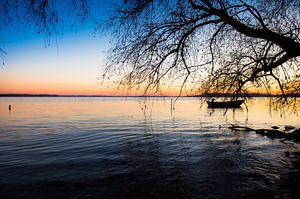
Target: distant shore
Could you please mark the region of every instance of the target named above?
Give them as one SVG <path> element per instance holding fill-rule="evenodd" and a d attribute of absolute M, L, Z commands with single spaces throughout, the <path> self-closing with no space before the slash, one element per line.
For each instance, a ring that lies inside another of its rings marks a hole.
<path fill-rule="evenodd" d="M 74 95 L 68 95 L 50 94 L 13 94 L 15 93 L 11 94 L 9 93 L 7 94 L 0 94 L 0 97 L 178 97 L 176 96 L 154 96 L 136 95 L 80 95 L 82 94 Z M 190 97 L 188 96 L 181 96 L 184 97 Z"/>
<path fill-rule="evenodd" d="M 7 94 L 0 94 L 0 97 L 109 97 L 111 96 L 101 95 L 66 95 L 50 94 L 13 94 L 15 93 L 11 94 L 9 93 Z"/>
<path fill-rule="evenodd" d="M 159 95 L 161 96 L 141 95 L 86 95 L 82 94 L 74 95 L 70 95 L 50 94 L 31 94 L 23 93 L 25 94 L 15 93 L 2 93 L 4 94 L 0 94 L 0 97 L 177 97 L 179 96 Z M 225 94 L 219 93 L 214 93 L 210 94 L 190 95 L 183 95 L 180 97 L 202 97 L 207 98 L 216 97 L 230 97 L 234 96 L 231 94 L 227 94 L 227 96 Z M 261 94 L 259 94 L 261 93 L 251 93 L 247 94 L 239 95 L 239 97 L 282 97 L 282 95 Z M 289 96 L 286 97 L 294 97 L 299 98 L 300 96 L 300 94 L 297 95 Z"/>

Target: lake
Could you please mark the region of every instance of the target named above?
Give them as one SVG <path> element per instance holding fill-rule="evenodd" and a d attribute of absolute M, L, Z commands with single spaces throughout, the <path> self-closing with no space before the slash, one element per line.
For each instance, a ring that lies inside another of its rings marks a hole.
<path fill-rule="evenodd" d="M 270 110 L 268 98 L 258 98 L 250 100 L 240 109 L 228 109 L 226 113 L 224 109 L 209 109 L 199 98 L 187 97 L 178 98 L 173 111 L 170 104 L 171 98 L 157 98 L 149 99 L 129 97 L 1 97 L 0 101 L 0 198 L 255 198 L 300 198 L 300 157 L 292 154 L 300 153 L 300 143 L 265 137 L 253 132 L 232 131 L 226 127 L 235 124 L 267 129 L 273 125 L 281 127 L 287 125 L 300 126 L 299 106 L 291 111 L 282 112 Z M 8 110 L 8 104 L 12 104 L 12 111 Z M 292 155 L 286 156 L 287 150 Z"/>

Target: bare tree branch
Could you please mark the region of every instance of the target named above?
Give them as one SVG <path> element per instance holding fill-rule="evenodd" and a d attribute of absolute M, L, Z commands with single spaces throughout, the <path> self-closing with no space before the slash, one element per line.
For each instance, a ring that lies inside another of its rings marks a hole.
<path fill-rule="evenodd" d="M 300 16 L 299 12 L 300 4 L 297 0 L 286 1 L 282 0 L 276 1 L 265 0 L 256 2 L 249 0 L 232 1 L 226 0 L 197 0 L 175 1 L 159 0 L 155 1 L 141 0 L 128 0 L 120 10 L 123 10 L 113 18 L 115 25 L 113 43 L 115 47 L 110 51 L 108 59 L 108 69 L 118 69 L 124 72 L 128 71 L 131 75 L 127 82 L 132 85 L 141 85 L 154 84 L 159 85 L 162 79 L 171 79 L 174 84 L 178 79 L 187 84 L 194 82 L 198 84 L 200 92 L 222 92 L 230 94 L 236 94 L 247 93 L 249 88 L 263 86 L 267 89 L 279 84 L 279 90 L 284 96 L 289 95 L 286 85 L 295 78 L 294 72 L 299 71 L 300 42 L 299 20 Z M 182 92 L 182 86 L 179 92 Z"/>

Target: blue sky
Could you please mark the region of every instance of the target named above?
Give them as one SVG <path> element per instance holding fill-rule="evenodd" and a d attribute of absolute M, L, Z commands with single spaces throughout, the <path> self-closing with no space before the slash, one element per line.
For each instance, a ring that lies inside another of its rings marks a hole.
<path fill-rule="evenodd" d="M 4 49 L 7 53 L 4 61 L 5 65 L 0 68 L 0 93 L 46 93 L 69 94 L 113 94 L 107 85 L 101 85 L 98 79 L 101 75 L 105 59 L 105 51 L 108 51 L 110 38 L 108 32 L 104 33 L 102 32 L 94 33 L 94 24 L 87 22 L 83 26 L 77 25 L 75 29 L 70 27 L 70 23 L 65 23 L 61 28 L 63 33 L 47 37 L 42 34 L 36 34 L 33 27 L 29 26 L 25 27 L 17 25 L 10 26 L 6 29 L 0 30 L 2 43 L 0 47 Z M 101 24 L 107 19 L 114 4 L 106 0 L 104 1 L 97 1 L 98 5 L 93 8 L 94 15 Z"/>

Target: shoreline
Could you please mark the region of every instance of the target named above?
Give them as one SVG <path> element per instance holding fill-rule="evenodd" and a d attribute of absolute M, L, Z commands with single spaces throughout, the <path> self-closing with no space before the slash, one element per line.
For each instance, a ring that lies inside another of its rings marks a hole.
<path fill-rule="evenodd" d="M 151 97 L 159 97 L 157 98 L 164 97 L 188 97 L 207 98 L 213 98 L 211 97 L 217 98 L 232 97 L 232 95 L 224 96 L 226 95 L 220 94 L 215 94 L 209 95 L 205 94 L 201 95 L 185 95 L 181 96 L 173 95 L 161 95 L 157 96 L 147 95 L 92 95 L 72 94 L 68 95 L 60 94 L 29 94 L 7 93 L 3 93 L 5 94 L 0 94 L 0 97 L 140 97 L 144 98 Z M 258 94 L 250 94 L 246 95 L 243 95 L 239 97 L 246 98 L 274 98 L 283 97 L 280 95 L 276 95 Z M 300 98 L 300 96 L 296 95 L 294 96 L 287 96 L 287 98 Z"/>

